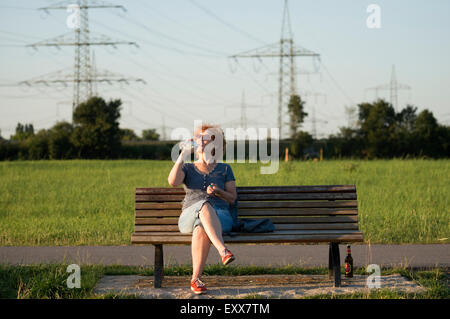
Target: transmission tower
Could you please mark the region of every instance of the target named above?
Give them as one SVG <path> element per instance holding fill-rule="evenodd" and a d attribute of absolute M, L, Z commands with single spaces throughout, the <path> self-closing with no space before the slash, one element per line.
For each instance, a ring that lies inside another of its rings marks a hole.
<path fill-rule="evenodd" d="M 126 78 L 121 75 L 115 74 L 109 71 L 99 71 L 92 68 L 90 56 L 90 47 L 94 45 L 115 46 L 120 44 L 137 46 L 136 42 L 122 41 L 114 41 L 107 36 L 103 35 L 92 34 L 89 29 L 89 22 L 88 9 L 119 8 L 126 11 L 123 6 L 108 4 L 102 1 L 92 0 L 70 0 L 60 2 L 54 5 L 37 9 L 43 11 L 49 14 L 49 10 L 72 10 L 73 14 L 74 32 L 70 32 L 51 39 L 45 40 L 28 45 L 28 47 L 35 48 L 45 46 L 52 46 L 59 49 L 63 46 L 75 46 L 75 56 L 74 69 L 72 75 L 64 74 L 61 70 L 38 78 L 20 82 L 19 84 L 34 85 L 43 85 L 48 86 L 53 83 L 62 83 L 65 87 L 69 82 L 73 83 L 72 116 L 76 107 L 81 103 L 93 96 L 93 83 L 104 82 L 110 84 L 114 82 L 124 83 L 128 84 L 129 81 L 135 81 L 145 83 L 143 79 L 130 78 Z"/>
<path fill-rule="evenodd" d="M 165 124 L 165 118 L 163 114 L 162 117 L 162 124 L 161 128 L 162 136 L 162 140 L 165 141 L 167 140 L 167 136 L 166 129 L 167 128 Z"/>
<path fill-rule="evenodd" d="M 92 82 L 90 83 L 92 83 L 91 87 L 89 91 L 92 97 L 93 96 L 98 96 L 98 89 L 97 76 L 98 74 L 96 61 L 95 52 L 96 51 L 92 50 L 92 60 L 91 73 L 90 71 Z"/>
<path fill-rule="evenodd" d="M 356 106 L 344 106 L 347 119 L 347 127 L 353 129 L 355 129 L 357 125 L 358 111 Z"/>
<path fill-rule="evenodd" d="M 375 90 L 375 94 L 377 99 L 378 97 L 378 92 L 381 90 L 389 90 L 390 92 L 390 102 L 393 106 L 395 111 L 397 112 L 398 110 L 398 90 L 411 90 L 411 87 L 409 85 L 398 83 L 396 78 L 395 65 L 393 65 L 392 68 L 391 75 L 391 79 L 390 83 L 376 86 L 371 88 L 367 88 L 366 90 Z"/>
<path fill-rule="evenodd" d="M 263 110 L 263 106 L 261 105 L 250 105 L 246 103 L 245 98 L 245 90 L 243 90 L 242 93 L 241 101 L 241 105 L 239 106 L 229 106 L 226 108 L 240 108 L 241 113 L 240 116 L 240 127 L 244 129 L 245 131 L 247 128 L 248 123 L 247 114 L 247 108 L 259 108 L 262 114 Z M 250 122 L 254 125 L 260 123 L 251 118 Z M 228 122 L 226 123 L 230 123 L 232 122 Z"/>
<path fill-rule="evenodd" d="M 257 58 L 259 59 L 264 57 L 273 58 L 279 58 L 279 65 L 278 80 L 279 84 L 278 95 L 278 115 L 277 124 L 280 130 L 280 139 L 283 134 L 283 122 L 284 108 L 287 106 L 290 96 L 296 94 L 295 67 L 295 57 L 313 57 L 320 58 L 320 55 L 312 51 L 298 46 L 294 46 L 293 36 L 290 21 L 288 5 L 288 1 L 285 0 L 281 32 L 280 42 L 231 56 L 229 57 L 234 59 L 241 58 Z"/>
<path fill-rule="evenodd" d="M 316 116 L 316 107 L 318 103 L 318 98 L 322 97 L 325 104 L 326 102 L 327 104 L 327 95 L 323 93 L 317 92 L 308 91 L 304 91 L 299 95 L 305 97 L 310 97 L 308 96 L 314 97 L 314 103 L 311 103 L 311 113 L 312 113 L 309 121 L 310 121 L 312 125 L 311 132 L 314 139 L 317 139 L 317 122 L 319 122 L 323 124 L 329 123 L 325 120 L 319 119 Z"/>

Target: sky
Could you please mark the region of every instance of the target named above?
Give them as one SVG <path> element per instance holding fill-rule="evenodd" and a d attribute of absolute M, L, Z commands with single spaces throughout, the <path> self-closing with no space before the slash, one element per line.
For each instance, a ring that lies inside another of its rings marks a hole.
<path fill-rule="evenodd" d="M 120 123 L 121 128 L 131 128 L 139 135 L 143 129 L 154 128 L 168 139 L 175 128 L 185 127 L 192 130 L 195 120 L 218 124 L 224 128 L 241 126 L 241 105 L 245 104 L 247 127 L 277 127 L 279 57 L 231 59 L 233 55 L 280 43 L 284 0 L 121 0 L 104 0 L 89 3 L 123 5 L 127 11 L 115 8 L 89 9 L 89 28 L 92 39 L 101 34 L 115 41 L 134 42 L 138 45 L 90 46 L 95 55 L 95 65 L 99 73 L 107 71 L 129 79 L 143 79 L 146 84 L 130 81 L 129 85 L 111 84 L 97 84 L 98 94 L 107 100 L 120 98 L 123 102 Z M 398 82 L 409 89 L 398 90 L 398 109 L 412 103 L 419 110 L 430 109 L 441 124 L 450 125 L 450 0 L 369 0 L 314 0 L 290 0 L 288 4 L 294 47 L 307 49 L 320 54 L 320 61 L 305 57 L 296 57 L 296 89 L 304 98 L 308 115 L 301 129 L 313 133 L 313 113 L 315 113 L 317 138 L 338 133 L 340 127 L 350 124 L 345 108 L 376 100 L 376 92 L 370 88 L 382 85 L 389 86 L 393 64 Z M 70 13 L 65 10 L 37 10 L 59 3 L 67 5 L 77 1 L 23 0 L 0 0 L 0 133 L 5 138 L 9 138 L 18 123 L 33 123 L 35 130 L 52 127 L 57 121 L 71 121 L 73 87 L 18 86 L 18 82 L 49 78 L 45 75 L 58 71 L 70 76 L 74 71 L 74 47 L 39 47 L 35 50 L 27 45 L 74 32 L 66 24 Z M 367 20 L 374 17 L 374 12 L 367 9 L 372 4 L 377 4 L 379 28 L 368 28 Z M 390 90 L 378 91 L 379 98 L 390 99 Z"/>

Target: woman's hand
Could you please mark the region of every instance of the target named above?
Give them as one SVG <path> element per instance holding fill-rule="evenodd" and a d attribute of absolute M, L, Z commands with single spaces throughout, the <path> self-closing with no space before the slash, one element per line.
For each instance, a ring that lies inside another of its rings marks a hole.
<path fill-rule="evenodd" d="M 181 170 L 184 162 L 191 159 L 192 147 L 191 147 L 193 139 L 189 139 L 179 143 L 180 145 L 181 151 L 169 174 L 168 178 L 168 182 L 172 187 L 176 187 L 183 183 L 185 177 L 185 173 Z"/>
<path fill-rule="evenodd" d="M 207 194 L 209 195 L 216 196 L 219 194 L 221 190 L 215 183 L 211 183 L 207 188 Z"/>
<path fill-rule="evenodd" d="M 218 187 L 215 183 L 211 183 L 210 186 L 207 187 L 207 191 L 208 195 L 215 196 L 222 199 L 230 204 L 234 204 L 237 195 L 236 192 L 235 183 L 234 181 L 230 181 L 229 183 L 224 186 L 228 186 L 228 190 L 224 190 Z"/>
<path fill-rule="evenodd" d="M 194 149 L 193 145 L 192 147 L 193 139 L 188 139 L 184 141 L 182 141 L 180 147 L 181 147 L 181 151 L 178 159 L 184 162 L 192 157 L 191 156 L 191 155 Z"/>

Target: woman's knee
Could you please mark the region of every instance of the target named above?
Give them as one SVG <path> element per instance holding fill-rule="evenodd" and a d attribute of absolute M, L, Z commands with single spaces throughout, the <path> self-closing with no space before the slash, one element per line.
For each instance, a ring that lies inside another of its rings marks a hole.
<path fill-rule="evenodd" d="M 201 215 L 201 213 L 210 213 L 215 212 L 214 208 L 212 206 L 209 202 L 205 202 L 202 206 L 199 212 L 199 215 Z"/>
<path fill-rule="evenodd" d="M 208 240 L 209 242 L 209 238 L 206 232 L 202 226 L 201 225 L 197 225 L 199 226 L 196 226 L 193 232 L 192 237 L 193 240 Z"/>

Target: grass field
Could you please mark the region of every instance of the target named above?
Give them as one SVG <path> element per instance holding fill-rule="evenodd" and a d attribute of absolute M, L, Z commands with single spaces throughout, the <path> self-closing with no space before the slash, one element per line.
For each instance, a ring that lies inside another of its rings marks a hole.
<path fill-rule="evenodd" d="M 128 245 L 133 228 L 134 187 L 168 186 L 167 177 L 173 163 L 169 161 L 122 160 L 117 161 L 95 160 L 76 160 L 72 161 L 28 161 L 0 162 L 0 246 L 31 245 Z M 263 185 L 300 185 L 355 184 L 358 192 L 360 227 L 364 234 L 366 243 L 450 243 L 450 160 L 379 160 L 375 161 L 339 160 L 318 162 L 280 162 L 279 172 L 272 175 L 260 175 L 259 170 L 260 164 L 231 163 L 238 186 Z"/>

